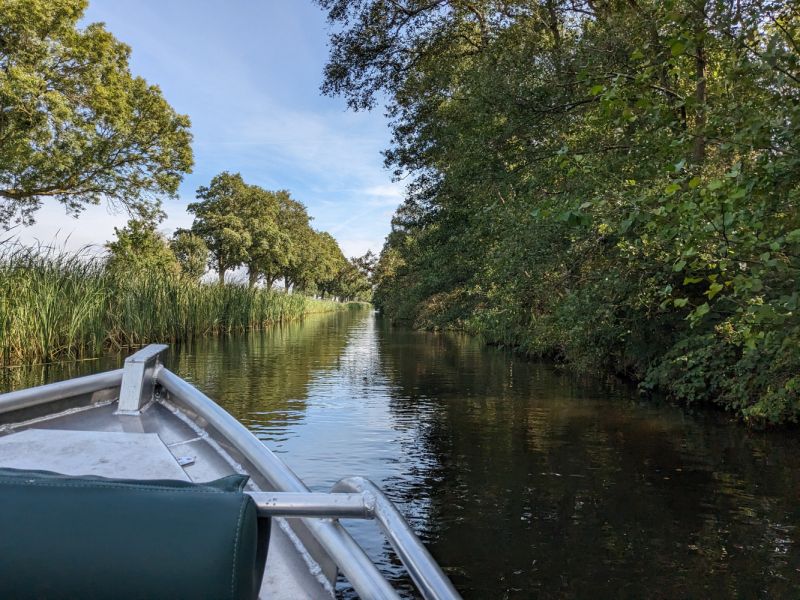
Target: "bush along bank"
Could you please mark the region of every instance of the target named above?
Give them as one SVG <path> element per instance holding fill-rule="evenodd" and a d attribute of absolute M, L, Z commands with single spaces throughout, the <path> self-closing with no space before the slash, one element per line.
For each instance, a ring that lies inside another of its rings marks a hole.
<path fill-rule="evenodd" d="M 385 153 L 387 164 L 409 183 L 407 199 L 396 214 L 375 275 L 375 301 L 393 321 L 426 328 L 463 328 L 531 354 L 554 356 L 584 370 L 606 369 L 625 374 L 685 402 L 718 403 L 753 424 L 797 422 L 800 412 L 800 102 L 800 12 L 796 2 L 749 0 L 733 3 L 680 0 L 623 2 L 521 1 L 472 3 L 469 9 L 435 1 L 403 14 L 401 4 L 368 0 L 353 4 L 321 2 L 336 25 L 323 91 L 344 95 L 353 108 L 368 108 L 386 96 L 394 130 L 394 145 Z"/>
<path fill-rule="evenodd" d="M 350 308 L 349 304 L 315 299 L 302 294 L 291 294 L 234 284 L 205 284 L 164 271 L 115 273 L 107 270 L 105 260 L 81 254 L 16 247 L 0 256 L 0 348 L 4 364 L 50 361 L 96 355 L 106 349 L 155 343 L 170 343 L 201 335 L 242 331 L 259 328 L 277 322 L 299 319 L 307 315 Z"/>

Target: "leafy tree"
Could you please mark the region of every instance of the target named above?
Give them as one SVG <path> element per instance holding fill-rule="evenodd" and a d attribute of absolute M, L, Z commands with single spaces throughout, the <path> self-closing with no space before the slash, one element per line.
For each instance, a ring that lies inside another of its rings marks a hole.
<path fill-rule="evenodd" d="M 171 243 L 171 249 L 180 267 L 181 275 L 187 278 L 195 281 L 199 281 L 205 273 L 209 257 L 209 252 L 204 240 L 190 230 L 179 229 L 174 234 Z"/>
<path fill-rule="evenodd" d="M 176 113 L 165 101 L 159 88 L 131 75 L 128 64 L 130 48 L 113 37 L 101 24 L 92 24 L 81 30 L 76 27 L 87 6 L 86 0 L 3 0 L 0 4 L 0 180 L 0 226 L 7 228 L 14 223 L 31 224 L 44 198 L 51 197 L 62 203 L 70 214 L 78 214 L 85 204 L 98 204 L 102 198 L 133 211 L 164 196 L 175 197 L 183 175 L 192 170 L 190 119 Z"/>
<path fill-rule="evenodd" d="M 155 208 L 146 211 L 137 218 L 130 219 L 124 228 L 114 228 L 117 240 L 107 242 L 106 247 L 109 252 L 107 266 L 113 273 L 124 274 L 133 271 L 160 271 L 176 274 L 180 269 L 165 237 L 156 229 L 166 216 L 161 210 Z"/>
<path fill-rule="evenodd" d="M 278 269 L 287 262 L 292 247 L 290 233 L 282 229 L 281 211 L 288 205 L 290 199 L 287 190 L 274 193 L 251 185 L 252 192 L 247 203 L 245 222 L 252 240 L 245 263 L 248 269 L 250 287 L 253 287 L 259 278 L 263 277 L 268 288 L 271 288 L 278 275 Z"/>
<path fill-rule="evenodd" d="M 240 174 L 221 173 L 213 178 L 208 187 L 202 186 L 197 191 L 198 202 L 189 204 L 187 211 L 196 216 L 190 231 L 203 239 L 210 253 L 210 266 L 218 271 L 219 283 L 224 283 L 225 272 L 243 265 L 248 259 L 248 252 L 253 240 L 251 231 L 248 227 L 246 211 L 253 190 L 243 180 Z"/>
<path fill-rule="evenodd" d="M 279 196 L 280 207 L 279 218 L 280 229 L 286 234 L 288 240 L 284 252 L 276 257 L 265 271 L 268 281 L 271 276 L 273 282 L 276 277 L 283 278 L 286 291 L 298 280 L 306 278 L 310 265 L 314 232 L 309 223 L 313 218 L 309 216 L 305 205 L 291 198 L 288 192 L 281 192 Z"/>
<path fill-rule="evenodd" d="M 378 262 L 378 257 L 369 249 L 366 254 L 360 257 L 351 258 L 351 262 L 355 265 L 366 280 L 371 282 Z"/>
<path fill-rule="evenodd" d="M 344 256 L 336 240 L 328 232 L 319 232 L 317 239 L 317 256 L 315 268 L 312 275 L 315 288 L 321 292 L 323 300 L 326 292 L 330 293 L 335 291 L 338 277 L 341 267 L 346 261 Z"/>
<path fill-rule="evenodd" d="M 411 175 L 408 199 L 397 215 L 378 267 L 376 298 L 392 318 L 423 327 L 461 327 L 535 354 L 550 354 L 587 369 L 606 368 L 627 374 L 688 401 L 717 400 L 754 422 L 777 422 L 800 417 L 800 323 L 796 308 L 800 299 L 800 146 L 800 10 L 795 2 L 752 0 L 730 3 L 699 1 L 574 2 L 570 0 L 440 1 L 320 0 L 335 28 L 323 91 L 345 96 L 354 109 L 371 108 L 381 94 L 388 96 L 395 137 L 385 159 L 399 176 Z"/>
<path fill-rule="evenodd" d="M 298 289 L 310 291 L 309 287 L 315 284 L 318 279 L 324 278 L 333 258 L 329 255 L 327 240 L 323 238 L 321 233 L 308 226 L 301 226 L 290 231 L 293 249 L 286 266 L 282 268 L 281 275 L 283 276 L 286 290 L 293 286 Z"/>
<path fill-rule="evenodd" d="M 372 275 L 377 264 L 377 257 L 369 250 L 364 256 L 340 261 L 339 268 L 331 287 L 332 294 L 338 296 L 341 301 L 359 300 L 368 301 L 372 299 Z"/>

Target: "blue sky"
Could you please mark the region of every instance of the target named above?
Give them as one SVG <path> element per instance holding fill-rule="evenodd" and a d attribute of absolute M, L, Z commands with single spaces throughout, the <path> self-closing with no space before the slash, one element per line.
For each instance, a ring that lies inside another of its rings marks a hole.
<path fill-rule="evenodd" d="M 270 189 L 287 189 L 310 208 L 314 227 L 332 233 L 347 256 L 361 255 L 369 249 L 378 252 L 389 229 L 392 212 L 402 200 L 403 185 L 392 183 L 390 174 L 383 169 L 380 151 L 388 146 L 390 135 L 382 109 L 370 113 L 346 111 L 343 99 L 323 97 L 318 92 L 327 55 L 327 31 L 324 13 L 308 0 L 91 0 L 84 24 L 102 21 L 117 38 L 132 47 L 131 70 L 161 88 L 170 105 L 193 120 L 195 171 L 184 179 L 178 201 L 164 201 L 169 218 L 161 227 L 166 232 L 191 225 L 191 216 L 184 211 L 198 187 L 222 171 L 240 172 L 246 181 Z M 61 207 L 48 202 L 37 215 L 37 224 L 21 232 L 20 240 L 51 242 L 57 234 L 58 243 L 74 247 L 89 243 L 101 244 L 113 237 L 113 226 L 124 226 L 127 215 L 110 213 L 105 206 L 88 208 L 77 221 L 66 217 Z"/>

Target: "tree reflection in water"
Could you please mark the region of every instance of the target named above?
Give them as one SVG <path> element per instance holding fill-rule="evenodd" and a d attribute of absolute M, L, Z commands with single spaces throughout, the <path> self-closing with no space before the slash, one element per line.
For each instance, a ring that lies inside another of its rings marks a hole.
<path fill-rule="evenodd" d="M 614 380 L 582 377 L 483 345 L 463 335 L 394 330 L 369 312 L 342 312 L 239 336 L 201 339 L 171 348 L 167 365 L 216 400 L 277 452 L 314 490 L 325 491 L 341 477 L 360 473 L 383 486 L 398 504 L 467 599 L 522 598 L 790 598 L 800 597 L 800 554 L 794 542 L 800 520 L 800 454 L 794 432 L 754 432 L 727 421 L 725 413 L 695 413 L 664 403 L 643 400 L 630 385 Z M 94 361 L 5 371 L 5 389 L 25 387 L 121 366 L 122 355 Z M 406 597 L 414 597 L 411 584 L 373 523 L 347 524 Z M 339 586 L 342 597 L 353 597 L 345 581 Z"/>

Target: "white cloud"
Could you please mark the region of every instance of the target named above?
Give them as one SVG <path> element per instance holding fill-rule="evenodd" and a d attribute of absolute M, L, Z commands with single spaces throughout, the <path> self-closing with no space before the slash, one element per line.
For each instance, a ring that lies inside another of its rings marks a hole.
<path fill-rule="evenodd" d="M 197 188 L 224 170 L 241 172 L 246 181 L 272 189 L 289 189 L 294 197 L 308 205 L 314 227 L 332 232 L 347 256 L 364 254 L 368 249 L 379 251 L 390 228 L 391 211 L 403 200 L 403 184 L 391 182 L 391 174 L 384 169 L 380 151 L 390 143 L 385 117 L 378 113 L 347 112 L 341 99 L 320 98 L 318 89 L 326 56 L 327 33 L 324 14 L 311 4 L 292 0 L 245 0 L 233 4 L 206 0 L 138 0 L 129 4 L 111 0 L 93 0 L 87 13 L 87 22 L 105 21 L 109 30 L 132 47 L 132 71 L 162 88 L 165 96 L 177 111 L 188 114 L 193 121 L 195 168 L 180 188 L 181 200 L 163 203 L 169 217 L 161 228 L 170 234 L 176 227 L 188 227 L 193 219 L 185 211 Z M 90 243 L 101 245 L 113 237 L 113 227 L 125 226 L 126 214 L 110 214 L 105 207 L 89 207 L 77 221 L 63 214 L 61 206 L 45 203 L 34 226 L 19 233 L 22 241 L 65 239 L 71 248 Z"/>
<path fill-rule="evenodd" d="M 89 206 L 76 218 L 67 215 L 61 205 L 53 202 L 45 202 L 36 215 L 36 224 L 25 228 L 16 228 L 4 235 L 0 239 L 11 237 L 26 245 L 44 244 L 76 250 L 85 246 L 94 246 L 101 252 L 106 241 L 114 240 L 114 227 L 124 227 L 129 217 L 125 211 L 114 211 L 105 204 Z M 183 206 L 168 201 L 165 207 L 169 217 L 158 229 L 170 235 L 176 228 L 191 226 L 191 215 L 186 214 Z"/>

